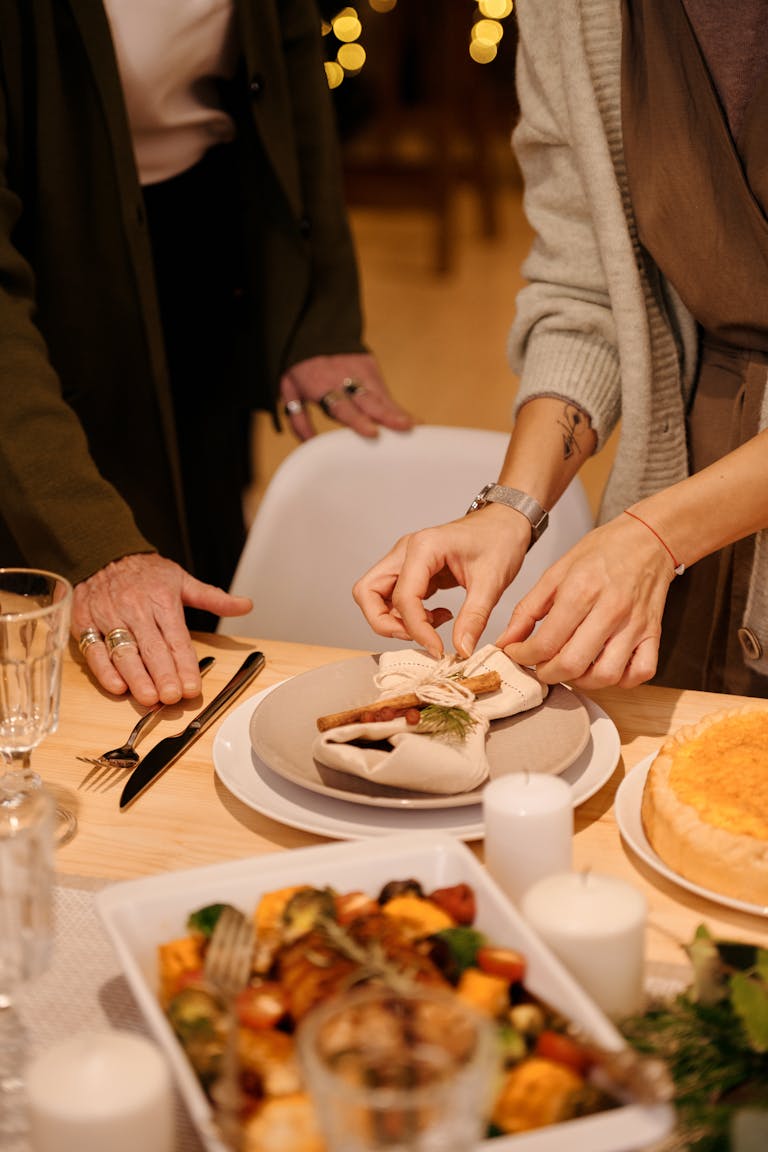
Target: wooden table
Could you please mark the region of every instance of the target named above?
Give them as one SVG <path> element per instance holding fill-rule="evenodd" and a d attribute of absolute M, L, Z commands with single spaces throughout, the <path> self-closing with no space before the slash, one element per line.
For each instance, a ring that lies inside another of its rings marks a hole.
<path fill-rule="evenodd" d="M 103 791 L 83 787 L 90 768 L 75 759 L 78 754 L 94 755 L 121 744 L 141 712 L 130 699 L 117 700 L 99 692 L 76 652 L 65 661 L 60 725 L 35 754 L 32 762 L 64 803 L 76 810 L 80 828 L 74 840 L 58 851 L 57 862 L 61 874 L 119 879 L 324 842 L 322 838 L 278 823 L 241 803 L 215 778 L 211 747 L 219 721 L 150 789 L 130 808 L 120 813 L 118 800 L 123 780 Z M 745 702 L 742 698 L 645 686 L 634 690 L 603 690 L 592 695 L 617 725 L 622 745 L 622 757 L 607 785 L 576 810 L 575 865 L 625 878 L 644 891 L 649 901 L 648 961 L 679 964 L 684 958 L 679 945 L 689 942 L 697 925 L 705 921 L 715 934 L 768 944 L 768 919 L 731 910 L 687 892 L 647 867 L 622 843 L 613 815 L 613 797 L 624 775 L 645 756 L 656 751 L 666 734 L 717 709 Z M 195 639 L 199 655 L 213 654 L 217 661 L 203 682 L 203 699 L 166 710 L 146 738 L 145 749 L 162 736 L 176 732 L 222 687 L 250 649 L 260 648 L 266 655 L 266 668 L 240 701 L 290 676 L 357 653 L 346 650 L 200 634 Z M 482 859 L 482 841 L 471 845 Z"/>

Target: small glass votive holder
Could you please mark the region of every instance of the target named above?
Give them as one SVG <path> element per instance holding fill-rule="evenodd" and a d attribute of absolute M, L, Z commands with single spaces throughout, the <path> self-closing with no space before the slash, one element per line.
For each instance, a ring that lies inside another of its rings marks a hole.
<path fill-rule="evenodd" d="M 392 1152 L 466 1152 L 482 1139 L 498 1085 L 499 1050 L 493 1023 L 450 993 L 420 986 L 404 992 L 372 984 L 328 1001 L 308 1014 L 297 1033 L 299 1052 L 308 1088 L 318 1115 L 319 1126 L 331 1152 L 371 1152 L 384 1148 Z"/>

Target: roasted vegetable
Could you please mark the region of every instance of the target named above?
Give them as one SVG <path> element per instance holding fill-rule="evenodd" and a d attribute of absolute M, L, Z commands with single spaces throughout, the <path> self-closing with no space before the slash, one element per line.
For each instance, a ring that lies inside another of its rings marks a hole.
<path fill-rule="evenodd" d="M 327 1152 L 318 1128 L 314 1110 L 306 1093 L 301 1092 L 267 1099 L 245 1123 L 243 1135 L 243 1152 Z"/>
<path fill-rule="evenodd" d="M 514 949 L 483 945 L 478 949 L 475 962 L 480 969 L 486 973 L 503 977 L 511 983 L 520 983 L 525 975 L 526 965 L 525 959 L 522 954 Z"/>
<path fill-rule="evenodd" d="M 527 1059 L 510 1069 L 505 1076 L 492 1113 L 492 1123 L 504 1132 L 513 1133 L 527 1131 L 572 1118 L 580 1113 L 582 1093 L 585 1087 L 582 1077 L 566 1066 L 536 1057 Z"/>
<path fill-rule="evenodd" d="M 571 1068 L 584 1077 L 594 1061 L 592 1056 L 588 1050 L 576 1040 L 566 1034 L 549 1029 L 543 1029 L 537 1038 L 534 1051 L 536 1055 Z"/>
<path fill-rule="evenodd" d="M 513 1027 L 529 1040 L 535 1040 L 545 1027 L 546 1019 L 544 1011 L 538 1004 L 530 1002 L 522 1002 L 511 1007 L 509 1011 L 509 1020 Z"/>
<path fill-rule="evenodd" d="M 502 1062 L 504 1066 L 510 1066 L 518 1063 L 528 1055 L 528 1048 L 526 1036 L 510 1022 L 499 1026 L 498 1035 Z"/>
<path fill-rule="evenodd" d="M 394 898 L 401 896 L 415 896 L 419 898 L 424 898 L 424 893 L 423 888 L 419 882 L 413 879 L 389 881 L 381 890 L 377 898 L 379 904 L 384 905 Z"/>
<path fill-rule="evenodd" d="M 400 895 L 389 900 L 382 908 L 383 914 L 401 922 L 406 930 L 414 939 L 426 937 L 447 928 L 454 927 L 454 922 L 448 914 L 427 899 L 411 895 Z"/>
<path fill-rule="evenodd" d="M 476 902 L 474 893 L 471 887 L 465 883 L 460 883 L 452 886 L 434 890 L 429 894 L 428 899 L 446 912 L 457 925 L 472 925 L 476 915 Z"/>
<path fill-rule="evenodd" d="M 485 973 L 474 967 L 468 967 L 462 973 L 457 986 L 457 993 L 461 999 L 470 1004 L 479 1012 L 492 1018 L 499 1017 L 505 1012 L 509 1004 L 509 982 L 502 977 Z"/>
<path fill-rule="evenodd" d="M 226 904 L 220 903 L 215 903 L 203 907 L 190 914 L 187 921 L 187 928 L 190 933 L 208 939 L 212 936 L 215 926 Z"/>
<path fill-rule="evenodd" d="M 334 893 L 328 888 L 322 889 L 306 888 L 298 891 L 289 899 L 282 913 L 282 931 L 284 940 L 289 943 L 305 935 L 326 920 L 335 918 L 335 902 Z"/>
<path fill-rule="evenodd" d="M 167 1006 L 167 1016 L 193 1067 L 205 1087 L 210 1087 L 217 1075 L 220 1059 L 226 1043 L 227 1027 L 227 1014 L 223 1006 L 212 993 L 201 987 L 189 987 L 177 994 Z"/>
<path fill-rule="evenodd" d="M 379 912 L 379 906 L 377 901 L 363 892 L 356 891 L 344 894 L 335 894 L 335 912 L 336 920 L 342 925 L 347 924 L 358 917 L 373 914 Z"/>
<path fill-rule="evenodd" d="M 486 937 L 475 929 L 464 926 L 455 926 L 433 933 L 430 939 L 431 954 L 433 959 L 452 983 L 456 983 L 464 970 L 474 965 L 479 950 L 486 942 Z"/>
<path fill-rule="evenodd" d="M 162 1003 L 166 1005 L 188 982 L 190 976 L 201 972 L 203 961 L 203 938 L 198 936 L 188 936 L 162 944 L 158 950 L 158 957 L 160 996 Z"/>
<path fill-rule="evenodd" d="M 261 981 L 244 989 L 238 995 L 235 1002 L 235 1009 L 238 1020 L 243 1027 L 258 1030 L 273 1028 L 286 1016 L 288 1009 L 287 999 L 284 988 L 276 981 Z"/>

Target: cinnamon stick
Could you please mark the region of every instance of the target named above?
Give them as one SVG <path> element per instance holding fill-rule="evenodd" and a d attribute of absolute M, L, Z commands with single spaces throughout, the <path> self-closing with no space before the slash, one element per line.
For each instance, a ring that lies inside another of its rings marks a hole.
<path fill-rule="evenodd" d="M 337 713 L 322 716 L 316 720 L 318 730 L 323 732 L 335 727 L 360 722 L 365 716 L 366 721 L 375 721 L 378 713 L 388 709 L 397 710 L 426 707 L 415 693 L 408 693 L 403 695 L 373 702 Z M 501 682 L 499 672 L 491 671 L 456 681 L 476 695 L 487 693 L 499 689 Z"/>

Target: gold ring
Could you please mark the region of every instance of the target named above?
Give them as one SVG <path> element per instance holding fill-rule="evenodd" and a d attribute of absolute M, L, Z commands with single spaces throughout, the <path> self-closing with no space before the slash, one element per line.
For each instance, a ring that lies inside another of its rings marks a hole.
<path fill-rule="evenodd" d="M 366 387 L 359 379 L 348 377 L 343 380 L 342 385 L 344 393 L 351 397 L 358 395 L 363 396 L 367 391 Z"/>
<path fill-rule="evenodd" d="M 330 417 L 332 416 L 334 407 L 344 398 L 337 390 L 333 389 L 323 395 L 318 402 L 325 414 Z"/>
<path fill-rule="evenodd" d="M 89 627 L 80 634 L 78 641 L 78 646 L 82 655 L 85 656 L 87 649 L 93 644 L 102 642 L 102 635 L 100 631 L 93 627 Z"/>
<path fill-rule="evenodd" d="M 119 649 L 127 647 L 138 647 L 137 641 L 131 632 L 124 628 L 115 628 L 104 637 L 109 651 L 110 657 L 114 658 L 117 654 Z"/>

